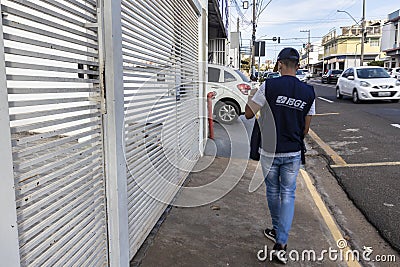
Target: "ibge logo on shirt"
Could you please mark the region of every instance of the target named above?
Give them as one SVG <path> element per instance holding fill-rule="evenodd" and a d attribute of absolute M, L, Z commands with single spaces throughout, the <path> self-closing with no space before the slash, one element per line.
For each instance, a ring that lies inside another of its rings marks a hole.
<path fill-rule="evenodd" d="M 298 99 L 291 98 L 286 96 L 278 96 L 276 102 L 277 105 L 283 106 L 296 109 L 303 111 L 307 103 L 302 100 Z"/>

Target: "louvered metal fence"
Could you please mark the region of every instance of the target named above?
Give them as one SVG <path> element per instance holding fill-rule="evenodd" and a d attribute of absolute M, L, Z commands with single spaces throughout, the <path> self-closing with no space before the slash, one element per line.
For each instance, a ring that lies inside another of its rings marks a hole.
<path fill-rule="evenodd" d="M 90 0 L 1 0 L 0 61 L 0 120 L 2 157 L 0 169 L 3 173 L 1 200 L 5 214 L 1 224 L 1 233 L 10 246 L 0 245 L 5 257 L 4 262 L 18 262 L 22 266 L 92 266 L 123 265 L 133 257 L 179 188 L 199 157 L 200 110 L 199 103 L 199 11 L 197 1 L 187 0 L 160 1 L 144 0 L 98 1 Z"/>

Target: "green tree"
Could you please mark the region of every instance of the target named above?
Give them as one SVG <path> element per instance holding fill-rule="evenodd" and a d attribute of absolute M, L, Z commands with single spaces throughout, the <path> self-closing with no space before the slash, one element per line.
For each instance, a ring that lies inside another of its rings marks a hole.
<path fill-rule="evenodd" d="M 372 61 L 368 63 L 368 66 L 377 66 L 384 67 L 384 61 Z"/>
<path fill-rule="evenodd" d="M 243 72 L 243 70 L 248 72 L 250 69 L 250 58 L 245 58 L 241 60 L 241 69 Z"/>

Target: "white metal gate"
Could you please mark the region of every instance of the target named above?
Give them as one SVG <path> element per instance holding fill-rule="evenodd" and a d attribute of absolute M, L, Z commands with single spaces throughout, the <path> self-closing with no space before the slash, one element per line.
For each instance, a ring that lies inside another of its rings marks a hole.
<path fill-rule="evenodd" d="M 103 266 L 108 264 L 107 231 L 103 158 L 102 121 L 101 102 L 102 96 L 99 79 L 99 63 L 97 23 L 97 4 L 95 0 L 30 0 L 2 0 L 1 5 L 5 60 L 15 185 L 15 190 L 21 266 Z"/>
<path fill-rule="evenodd" d="M 125 128 L 126 156 L 128 176 L 128 202 L 130 254 L 134 255 L 166 207 L 174 196 L 199 155 L 198 76 L 198 15 L 187 0 L 162 1 L 142 0 L 144 1 L 122 0 L 122 25 L 125 109 Z"/>
<path fill-rule="evenodd" d="M 199 17 L 201 9 L 199 1 L 185 0 L 158 1 L 148 0 L 1 0 L 0 39 L 0 145 L 6 154 L 0 162 L 0 170 L 5 177 L 1 180 L 0 199 L 7 202 L 0 210 L 7 215 L 0 223 L 0 234 L 14 243 L 9 251 L 15 254 L 4 261 L 25 266 L 126 266 L 177 192 L 199 157 L 199 52 Z M 0 250 L 4 251 L 8 242 L 0 242 Z M 8 230 L 16 225 L 18 230 Z"/>

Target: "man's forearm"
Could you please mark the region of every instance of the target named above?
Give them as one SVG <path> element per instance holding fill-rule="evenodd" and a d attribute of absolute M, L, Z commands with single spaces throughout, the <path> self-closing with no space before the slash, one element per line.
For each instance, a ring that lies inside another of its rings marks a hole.
<path fill-rule="evenodd" d="M 252 89 L 249 91 L 247 103 L 245 107 L 245 115 L 246 119 L 250 119 L 254 117 L 258 110 L 256 110 L 258 106 L 252 100 L 252 99 L 254 95 L 257 91 L 256 87 L 255 89 Z"/>
<path fill-rule="evenodd" d="M 308 115 L 305 118 L 305 125 L 304 131 L 303 133 L 305 137 L 308 134 L 311 122 L 312 116 Z"/>

